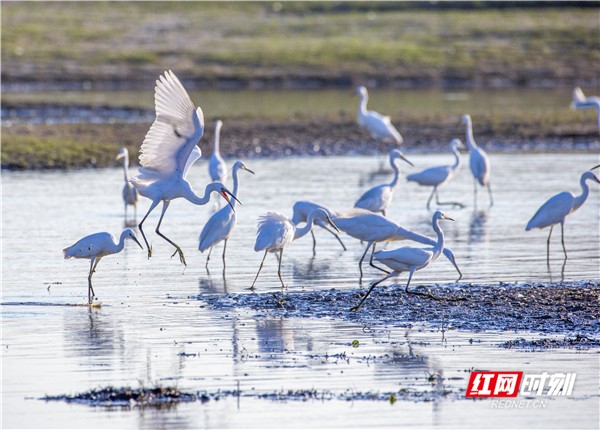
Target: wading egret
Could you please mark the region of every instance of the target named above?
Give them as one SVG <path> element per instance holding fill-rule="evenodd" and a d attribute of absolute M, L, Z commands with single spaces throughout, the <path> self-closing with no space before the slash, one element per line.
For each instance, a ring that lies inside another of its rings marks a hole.
<path fill-rule="evenodd" d="M 74 258 L 86 258 L 90 259 L 90 269 L 88 277 L 88 304 L 92 305 L 93 298 L 95 295 L 92 285 L 92 276 L 101 258 L 111 254 L 119 253 L 124 247 L 125 239 L 131 238 L 134 241 L 143 249 L 134 232 L 132 229 L 127 229 L 122 232 L 118 244 L 113 235 L 107 232 L 96 233 L 85 237 L 81 239 L 73 245 L 62 250 L 65 259 Z"/>
<path fill-rule="evenodd" d="M 404 247 L 393 250 L 385 251 L 382 250 L 375 252 L 374 259 L 390 268 L 393 271 L 383 278 L 371 284 L 369 289 L 358 305 L 350 310 L 357 311 L 362 305 L 374 288 L 382 282 L 390 278 L 396 277 L 403 272 L 409 271 L 408 280 L 405 289 L 406 293 L 410 293 L 408 289 L 413 275 L 415 271 L 423 269 L 435 261 L 444 250 L 444 235 L 442 230 L 439 225 L 439 220 L 443 219 L 455 221 L 440 211 L 436 211 L 433 216 L 432 221 L 432 225 L 434 230 L 437 235 L 437 241 L 432 248 L 426 248 Z M 424 295 L 428 297 L 436 298 L 428 294 L 416 293 L 414 294 Z"/>
<path fill-rule="evenodd" d="M 400 159 L 413 166 L 414 166 L 403 154 L 400 150 L 395 149 L 389 152 L 389 162 L 394 171 L 394 178 L 390 183 L 382 184 L 374 187 L 365 192 L 356 202 L 354 206 L 356 208 L 366 209 L 372 212 L 381 212 L 385 217 L 387 208 L 393 198 L 393 194 L 398 183 L 400 173 L 399 168 L 396 164 L 396 160 Z"/>
<path fill-rule="evenodd" d="M 220 154 L 220 133 L 223 123 L 220 119 L 215 124 L 215 128 L 214 145 L 212 154 L 209 160 L 209 172 L 212 182 L 221 182 L 225 183 L 227 175 L 227 166 Z"/>
<path fill-rule="evenodd" d="M 133 206 L 134 210 L 134 221 L 137 217 L 137 211 L 138 193 L 136 189 L 133 185 L 129 180 L 128 167 L 129 169 L 129 157 L 127 148 L 123 147 L 120 151 L 116 158 L 116 160 L 123 158 L 124 186 L 122 192 L 124 203 L 124 216 L 127 221 L 127 206 L 129 205 Z"/>
<path fill-rule="evenodd" d="M 389 116 L 384 116 L 374 111 L 367 110 L 368 94 L 367 90 L 364 86 L 360 86 L 355 90 L 361 97 L 358 107 L 357 121 L 359 126 L 365 128 L 371 135 L 373 139 L 392 140 L 398 145 L 403 144 L 403 139 L 399 132 L 392 124 Z"/>
<path fill-rule="evenodd" d="M 309 213 L 305 227 L 297 228 L 291 220 L 282 214 L 275 212 L 269 212 L 259 218 L 258 229 L 254 250 L 257 252 L 264 250 L 265 252 L 257 273 L 251 288 L 253 289 L 264 263 L 266 256 L 268 252 L 279 252 L 279 256 L 278 275 L 283 289 L 285 286 L 281 274 L 281 266 L 283 250 L 293 241 L 302 237 L 311 230 L 316 219 L 328 222 L 334 230 L 339 231 L 328 215 L 327 212 L 321 209 L 315 209 Z"/>
<path fill-rule="evenodd" d="M 561 241 L 565 259 L 567 259 L 567 254 L 564 241 L 564 225 L 566 217 L 581 207 L 586 200 L 589 194 L 589 187 L 586 181 L 591 180 L 600 183 L 600 181 L 592 171 L 585 171 L 580 178 L 580 185 L 582 189 L 582 194 L 575 196 L 569 192 L 562 192 L 552 197 L 542 205 L 528 223 L 525 230 L 528 231 L 535 228 L 544 228 L 550 225 L 550 230 L 547 241 L 547 261 L 549 261 L 549 249 L 551 236 L 554 225 L 560 223 L 561 227 Z"/>
<path fill-rule="evenodd" d="M 425 236 L 406 229 L 385 217 L 362 209 L 353 209 L 338 214 L 333 220 L 336 226 L 342 231 L 354 238 L 367 242 L 367 246 L 359 262 L 359 267 L 361 279 L 363 274 L 362 267 L 362 263 L 368 251 L 372 248 L 374 253 L 376 244 L 381 243 L 404 240 L 410 240 L 429 245 L 435 246 L 436 242 Z M 444 248 L 443 253 L 453 265 L 459 274 L 459 279 L 463 276 L 456 263 L 453 252 L 448 248 Z M 373 252 L 370 259 L 370 265 L 380 270 L 387 272 L 387 271 L 378 267 L 373 264 Z"/>
<path fill-rule="evenodd" d="M 452 179 L 456 173 L 460 170 L 461 164 L 460 155 L 458 149 L 459 147 L 463 147 L 462 142 L 458 139 L 453 139 L 450 143 L 450 148 L 455 157 L 455 161 L 453 165 L 447 165 L 432 167 L 417 173 L 411 174 L 406 177 L 407 181 L 412 181 L 424 186 L 433 186 L 433 190 L 427 202 L 426 208 L 429 209 L 431 201 L 435 193 L 437 205 L 446 205 L 450 204 L 454 206 L 463 207 L 465 206 L 461 203 L 457 202 L 440 202 L 438 195 L 438 188 Z"/>
<path fill-rule="evenodd" d="M 600 129 L 600 97 L 596 96 L 590 96 L 586 97 L 580 87 L 576 87 L 573 92 L 573 96 L 572 101 L 570 105 L 572 109 L 579 109 L 583 110 L 588 109 L 593 109 L 597 110 L 598 120 L 599 131 Z"/>
<path fill-rule="evenodd" d="M 205 205 L 209 200 L 212 192 L 220 193 L 230 205 L 231 203 L 228 197 L 231 193 L 222 183 L 216 182 L 209 184 L 205 189 L 205 195 L 201 197 L 194 193 L 186 176 L 192 164 L 202 155 L 197 145 L 203 135 L 204 127 L 203 113 L 200 107 L 195 108 L 188 94 L 179 80 L 172 71 L 168 71 L 156 81 L 155 98 L 156 118 L 146 135 L 140 150 L 140 163 L 139 174 L 131 180 L 140 194 L 152 200 L 152 204 L 140 223 L 139 228 L 148 250 L 148 258 L 152 256 L 152 248 L 148 243 L 142 228 L 144 221 L 160 202 L 163 202 L 160 218 L 155 231 L 158 235 L 170 243 L 176 249 L 173 256 L 178 252 L 181 263 L 186 264 L 184 254 L 178 245 L 160 232 L 159 227 L 172 199 L 183 198 L 197 205 Z"/>
<path fill-rule="evenodd" d="M 470 156 L 470 168 L 474 178 L 474 201 L 475 207 L 477 202 L 477 182 L 482 186 L 487 187 L 490 201 L 490 207 L 493 206 L 493 200 L 490 179 L 490 162 L 487 155 L 484 150 L 479 147 L 474 140 L 472 126 L 472 120 L 470 115 L 466 114 L 461 117 L 462 123 L 466 125 L 466 144 L 469 150 Z"/>
<path fill-rule="evenodd" d="M 294 204 L 293 208 L 292 223 L 295 225 L 307 221 L 309 213 L 315 209 L 322 209 L 328 214 L 331 219 L 335 218 L 337 214 L 324 206 L 308 201 L 299 201 Z M 327 231 L 335 237 L 346 252 L 346 247 L 336 232 L 331 230 L 321 219 L 315 219 L 315 224 Z M 316 240 L 313 229 L 310 230 L 313 242 L 313 255 L 316 255 Z"/>
<path fill-rule="evenodd" d="M 236 217 L 235 207 L 236 201 L 234 200 L 231 206 L 226 206 L 215 213 L 207 222 L 201 232 L 199 240 L 199 250 L 202 252 L 209 248 L 209 252 L 206 261 L 206 266 L 207 270 L 212 248 L 219 242 L 224 241 L 223 253 L 222 256 L 224 270 L 225 268 L 225 255 L 227 242 L 236 224 Z M 254 174 L 242 161 L 236 161 L 233 167 L 233 194 L 237 199 L 239 182 L 238 175 L 239 169 L 244 170 Z"/>

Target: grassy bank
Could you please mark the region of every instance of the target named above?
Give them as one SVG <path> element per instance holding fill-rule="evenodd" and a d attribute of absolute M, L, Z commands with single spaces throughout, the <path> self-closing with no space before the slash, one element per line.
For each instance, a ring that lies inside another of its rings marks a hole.
<path fill-rule="evenodd" d="M 413 9 L 404 4 L 391 2 L 358 3 L 149 2 L 2 2 L 2 79 L 4 84 L 26 82 L 135 87 L 143 82 L 152 82 L 162 70 L 172 68 L 199 85 L 244 87 L 251 86 L 348 86 L 370 80 L 382 85 L 425 86 L 493 86 L 520 85 L 524 86 L 598 84 L 597 66 L 600 62 L 599 8 L 490 8 L 463 10 L 451 9 L 446 5 L 437 8 Z"/>

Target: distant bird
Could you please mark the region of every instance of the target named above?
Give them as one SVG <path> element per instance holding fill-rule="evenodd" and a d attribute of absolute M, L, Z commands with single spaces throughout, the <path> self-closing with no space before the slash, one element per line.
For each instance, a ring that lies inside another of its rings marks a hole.
<path fill-rule="evenodd" d="M 580 178 L 580 185 L 582 189 L 582 194 L 575 196 L 569 192 L 562 192 L 552 197 L 542 205 L 528 223 L 525 230 L 528 231 L 537 228 L 541 229 L 550 226 L 550 230 L 547 242 L 547 261 L 549 261 L 549 249 L 551 236 L 554 225 L 561 223 L 561 241 L 565 259 L 567 259 L 567 254 L 564 241 L 564 225 L 566 217 L 580 208 L 586 200 L 589 194 L 589 187 L 586 181 L 591 180 L 600 183 L 598 178 L 592 171 L 585 171 Z"/>
<path fill-rule="evenodd" d="M 223 255 L 222 253 L 223 265 L 225 269 L 225 255 L 227 242 L 236 224 L 237 218 L 235 207 L 236 201 L 234 200 L 231 206 L 226 206 L 214 213 L 205 225 L 200 235 L 199 242 L 199 250 L 202 252 L 209 248 L 209 252 L 206 261 L 206 267 L 208 270 L 208 264 L 213 246 L 224 240 Z M 236 161 L 233 167 L 233 194 L 237 199 L 239 182 L 238 177 L 238 172 L 240 169 L 255 174 L 241 161 Z"/>
<path fill-rule="evenodd" d="M 412 166 L 414 166 L 403 154 L 400 150 L 395 149 L 389 152 L 389 160 L 394 172 L 394 178 L 390 183 L 382 184 L 374 187 L 365 192 L 356 202 L 354 207 L 366 209 L 373 212 L 381 212 L 385 217 L 387 208 L 391 202 L 396 187 L 398 183 L 400 173 L 399 168 L 396 164 L 396 159 L 401 159 Z"/>
<path fill-rule="evenodd" d="M 582 110 L 589 109 L 596 109 L 598 117 L 598 125 L 600 131 L 600 97 L 596 96 L 590 96 L 586 97 L 580 87 L 576 87 L 573 92 L 573 96 L 572 101 L 570 107 L 573 109 L 578 109 Z"/>
<path fill-rule="evenodd" d="M 375 287 L 382 282 L 390 278 L 399 276 L 402 272 L 408 271 L 409 275 L 405 290 L 406 294 L 410 293 L 408 289 L 413 275 L 415 271 L 423 269 L 438 259 L 440 255 L 444 250 L 444 235 L 442 230 L 439 225 L 439 220 L 443 219 L 455 221 L 440 211 L 436 211 L 433 216 L 432 221 L 432 225 L 434 230 L 437 235 L 437 241 L 432 248 L 424 248 L 404 247 L 393 250 L 385 251 L 377 251 L 374 256 L 375 260 L 380 262 L 392 269 L 392 272 L 383 278 L 371 284 L 369 289 L 358 305 L 350 309 L 357 312 Z M 436 298 L 427 294 L 426 296 Z"/>
<path fill-rule="evenodd" d="M 96 233 L 85 237 L 81 239 L 73 245 L 63 249 L 63 254 L 65 259 L 74 258 L 90 258 L 90 269 L 88 277 L 88 304 L 92 306 L 93 298 L 95 295 L 92 285 L 92 276 L 101 258 L 111 254 L 119 253 L 124 247 L 125 239 L 131 238 L 134 241 L 143 249 L 134 232 L 132 229 L 127 229 L 122 232 L 118 244 L 113 235 L 107 232 Z"/>
<path fill-rule="evenodd" d="M 140 150 L 140 163 L 139 174 L 131 180 L 140 194 L 152 200 L 150 208 L 139 224 L 139 228 L 148 250 L 148 259 L 152 254 L 152 248 L 148 243 L 142 228 L 144 221 L 160 202 L 163 202 L 161 215 L 155 231 L 160 236 L 176 248 L 174 254 L 178 253 L 181 263 L 186 264 L 183 252 L 179 246 L 159 231 L 162 220 L 171 200 L 181 197 L 197 205 L 204 205 L 209 201 L 211 192 L 219 192 L 231 206 L 229 198 L 232 194 L 221 182 L 214 182 L 206 186 L 204 197 L 196 195 L 186 177 L 190 167 L 202 154 L 197 145 L 203 135 L 204 127 L 204 120 L 201 108 L 195 108 L 188 94 L 179 80 L 172 71 L 168 71 L 156 81 L 155 98 L 156 118 L 146 135 Z"/>
<path fill-rule="evenodd" d="M 315 209 L 322 209 L 328 214 L 331 219 L 335 218 L 337 214 L 324 206 L 308 201 L 299 201 L 294 204 L 293 208 L 292 223 L 295 225 L 307 221 L 309 213 Z M 334 236 L 338 241 L 344 250 L 346 252 L 346 247 L 340 238 L 338 234 L 327 227 L 326 223 L 319 219 L 316 219 L 314 224 L 322 228 Z M 313 242 L 313 255 L 316 255 L 316 240 L 313 229 L 310 230 Z"/>
<path fill-rule="evenodd" d="M 470 156 L 470 166 L 474 179 L 474 203 L 476 207 L 477 199 L 477 182 L 482 186 L 487 187 L 490 201 L 490 207 L 493 206 L 493 200 L 490 181 L 490 162 L 488 157 L 484 150 L 479 147 L 476 143 L 473 136 L 471 115 L 466 114 L 461 117 L 462 123 L 466 125 L 466 144 L 469 150 Z"/>
<path fill-rule="evenodd" d="M 353 209 L 348 211 L 339 213 L 333 220 L 335 224 L 339 229 L 352 237 L 367 242 L 367 246 L 359 262 L 359 267 L 361 279 L 363 274 L 362 267 L 362 263 L 368 251 L 372 248 L 374 253 L 376 244 L 381 243 L 404 240 L 412 240 L 421 243 L 431 245 L 436 245 L 435 241 L 425 236 L 406 229 L 385 217 L 362 209 Z M 459 274 L 459 279 L 463 276 L 456 263 L 453 252 L 448 248 L 444 248 L 443 253 L 453 265 Z M 387 271 L 373 264 L 373 252 L 370 259 L 371 266 L 387 273 Z"/>
<path fill-rule="evenodd" d="M 308 233 L 317 219 L 328 223 L 332 226 L 334 230 L 339 231 L 328 215 L 327 212 L 321 209 L 315 209 L 309 213 L 305 227 L 297 228 L 291 220 L 282 214 L 275 212 L 269 212 L 259 218 L 258 230 L 254 249 L 256 252 L 265 250 L 264 255 L 253 283 L 251 287 L 253 289 L 263 265 L 268 252 L 279 252 L 279 258 L 278 275 L 281 282 L 282 288 L 285 287 L 281 274 L 281 266 L 283 251 L 293 241 L 302 237 Z"/>
<path fill-rule="evenodd" d="M 460 170 L 461 164 L 460 155 L 458 149 L 459 147 L 463 147 L 462 142 L 458 139 L 453 139 L 450 143 L 450 148 L 455 157 L 455 161 L 453 165 L 446 165 L 429 168 L 417 173 L 411 174 L 406 177 L 407 181 L 412 181 L 424 186 L 433 186 L 433 190 L 427 202 L 426 208 L 429 209 L 431 200 L 435 194 L 437 205 L 445 205 L 449 204 L 463 208 L 465 206 L 461 203 L 457 202 L 440 202 L 438 195 L 438 188 L 452 179 L 456 173 Z"/>
<path fill-rule="evenodd" d="M 116 158 L 116 160 L 123 158 L 124 186 L 122 192 L 124 203 L 124 217 L 127 221 L 127 206 L 129 205 L 133 206 L 134 210 L 134 221 L 137 217 L 137 211 L 138 193 L 136 189 L 133 185 L 129 180 L 128 167 L 129 169 L 129 157 L 127 148 L 123 147 L 120 151 Z"/>
<path fill-rule="evenodd" d="M 398 145 L 403 144 L 403 138 L 395 127 L 391 124 L 391 120 L 389 116 L 384 116 L 374 111 L 367 110 L 368 94 L 367 90 L 364 86 L 360 86 L 355 90 L 361 97 L 358 107 L 357 121 L 359 126 L 366 129 L 370 133 L 372 138 L 378 140 L 392 140 Z"/>
<path fill-rule="evenodd" d="M 220 154 L 220 133 L 223 123 L 220 119 L 215 124 L 215 131 L 213 151 L 211 156 L 209 160 L 209 171 L 211 178 L 212 182 L 221 182 L 225 183 L 226 181 L 228 171 L 227 170 L 227 166 Z"/>

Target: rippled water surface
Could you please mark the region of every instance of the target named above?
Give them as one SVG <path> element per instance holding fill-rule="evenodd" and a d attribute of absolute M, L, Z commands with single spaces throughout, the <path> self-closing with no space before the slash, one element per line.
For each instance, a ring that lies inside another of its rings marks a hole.
<path fill-rule="evenodd" d="M 124 228 L 121 197 L 122 173 L 119 169 L 42 173 L 3 173 L 2 290 L 2 422 L 4 427 L 117 427 L 136 428 L 179 427 L 384 427 L 417 426 L 461 427 L 484 422 L 501 427 L 598 427 L 598 350 L 529 352 L 501 349 L 498 343 L 519 337 L 538 338 L 538 333 L 474 333 L 416 324 L 412 327 L 369 327 L 335 319 L 283 318 L 246 309 L 224 310 L 205 306 L 203 295 L 247 293 L 263 254 L 253 252 L 257 216 L 270 210 L 290 215 L 296 200 L 313 200 L 336 210 L 348 209 L 365 188 L 390 179 L 392 173 L 376 174 L 380 161 L 372 157 L 332 157 L 248 161 L 256 176 L 242 172 L 238 225 L 227 246 L 227 270 L 223 276 L 220 245 L 213 252 L 209 274 L 204 267 L 206 255 L 197 251 L 198 235 L 215 206 L 198 207 L 182 200 L 171 203 L 161 231 L 183 247 L 188 263 L 187 269 L 170 257 L 173 249 L 153 232 L 160 211 L 148 217 L 146 231 L 155 250 L 152 258 L 130 242 L 122 253 L 102 259 L 94 276 L 95 291 L 104 306 L 92 309 L 82 306 L 86 300 L 88 261 L 62 259 L 62 248 L 95 231 L 109 231 L 116 235 Z M 599 279 L 599 186 L 593 183 L 587 203 L 567 220 L 565 237 L 569 258 L 563 268 L 559 229 L 552 241 L 549 272 L 546 261 L 547 230 L 524 232 L 524 226 L 543 201 L 562 190 L 579 193 L 579 174 L 598 163 L 597 154 L 503 154 L 492 154 L 494 206 L 488 209 L 488 194 L 480 189 L 477 210 L 473 206 L 473 186 L 468 167 L 441 190 L 441 199 L 463 201 L 465 209 L 445 209 L 457 222 L 444 224 L 448 246 L 452 248 L 464 275 L 461 283 L 483 283 Z M 44 395 L 70 394 L 106 386 L 176 386 L 182 390 L 240 390 L 245 394 L 314 389 L 336 393 L 394 392 L 402 389 L 435 393 L 434 401 L 296 400 L 276 401 L 247 396 L 180 405 L 167 410 L 106 408 L 37 400 Z M 469 401 L 462 399 L 470 368 L 540 372 L 579 372 L 573 398 L 552 398 L 545 409 L 494 409 L 489 401 Z M 313 258 L 310 234 L 288 247 L 281 268 L 289 291 L 310 291 L 317 289 L 360 290 L 357 262 L 364 249 L 359 242 L 343 235 L 348 251 L 343 252 L 337 241 L 324 230 L 316 230 L 317 252 Z M 430 190 L 401 181 L 387 215 L 407 228 L 432 236 L 430 221 L 432 213 L 424 208 Z M 413 285 L 455 282 L 455 271 L 447 260 L 442 259 L 414 276 Z M 280 292 L 276 258 L 269 255 L 257 284 L 257 292 Z M 403 167 L 403 173 L 452 161 L 449 154 L 412 155 L 416 168 Z M 189 178 L 198 190 L 208 182 L 206 161 L 194 165 Z M 376 280 L 380 274 L 367 268 L 365 281 Z M 430 382 L 429 374 L 444 374 L 443 382 Z M 142 199 L 138 220 L 150 205 Z"/>

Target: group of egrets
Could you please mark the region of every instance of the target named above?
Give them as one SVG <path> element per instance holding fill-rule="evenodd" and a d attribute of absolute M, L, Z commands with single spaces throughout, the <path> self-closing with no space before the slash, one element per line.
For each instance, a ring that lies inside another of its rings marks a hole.
<path fill-rule="evenodd" d="M 198 144 L 204 132 L 204 116 L 200 107 L 196 108 L 186 90 L 173 72 L 167 71 L 157 81 L 155 89 L 156 118 L 147 133 L 140 150 L 138 175 L 130 179 L 127 174 L 128 156 L 126 149 L 120 152 L 117 158 L 123 158 L 125 181 L 123 192 L 126 218 L 128 205 L 133 205 L 135 217 L 138 194 L 151 200 L 151 205 L 138 226 L 147 250 L 148 258 L 152 257 L 152 247 L 148 242 L 142 226 L 149 215 L 162 201 L 162 210 L 155 232 L 173 246 L 181 262 L 186 265 L 185 257 L 180 247 L 160 231 L 160 225 L 172 199 L 183 198 L 197 205 L 204 205 L 209 202 L 212 192 L 221 195 L 228 204 L 212 215 L 200 234 L 199 249 L 203 252 L 208 249 L 207 266 L 212 248 L 219 242 L 223 242 L 223 265 L 227 241 L 236 223 L 235 208 L 239 184 L 238 173 L 242 169 L 254 174 L 243 162 L 237 160 L 232 169 L 233 193 L 223 183 L 227 175 L 227 168 L 219 153 L 219 134 L 222 122 L 216 123 L 215 146 L 209 165 L 212 182 L 207 185 L 202 196 L 196 195 L 186 177 L 190 167 L 202 156 Z M 356 203 L 354 209 L 338 213 L 312 202 L 298 202 L 294 205 L 292 219 L 272 211 L 260 217 L 254 251 L 264 251 L 264 256 L 251 288 L 253 289 L 268 252 L 276 253 L 279 261 L 278 275 L 282 285 L 281 264 L 284 249 L 293 241 L 305 235 L 317 224 L 334 234 L 344 249 L 344 245 L 337 234 L 341 230 L 352 237 L 368 243 L 359 263 L 362 278 L 362 262 L 371 249 L 370 265 L 386 273 L 385 277 L 371 284 L 370 289 L 353 311 L 360 307 L 376 285 L 403 272 L 409 272 L 406 293 L 414 272 L 428 266 L 443 253 L 454 266 L 461 277 L 453 252 L 445 246 L 443 233 L 438 221 L 452 218 L 437 210 L 432 217 L 432 226 L 438 238 L 434 240 L 406 229 L 385 217 L 386 209 L 390 202 L 399 176 L 396 160 L 401 159 L 411 164 L 398 149 L 390 151 L 390 162 L 395 172 L 394 179 L 391 183 L 379 185 L 366 192 Z M 143 249 L 133 230 L 127 228 L 121 235 L 119 242 L 109 233 L 98 233 L 85 237 L 63 251 L 65 258 L 90 258 L 90 268 L 88 278 L 88 304 L 93 307 L 95 296 L 92 285 L 92 276 L 101 257 L 122 251 L 126 238 L 131 238 Z M 358 115 L 359 124 L 367 129 L 374 138 L 392 139 L 398 144 L 402 143 L 402 136 L 393 126 L 389 118 L 366 109 L 368 95 L 364 86 L 357 89 L 361 97 Z M 543 205 L 526 229 L 564 223 L 564 217 L 581 206 L 588 193 L 586 181 L 592 177 L 599 182 L 593 173 L 587 172 L 582 178 L 583 195 L 572 199 L 571 206 L 561 219 L 555 219 L 556 207 L 566 208 L 568 203 L 562 193 Z M 491 206 L 493 202 L 489 177 L 489 161 L 485 153 L 474 141 L 470 115 L 464 115 L 462 119 L 466 126 L 466 140 L 470 155 L 470 164 L 474 179 L 476 200 L 477 183 L 487 187 Z M 434 194 L 439 205 L 438 188 L 451 179 L 461 164 L 457 149 L 462 144 L 457 138 L 451 142 L 451 149 L 455 156 L 454 165 L 435 167 L 410 176 L 406 179 L 434 187 L 427 203 L 428 208 Z M 429 248 L 406 247 L 387 251 L 374 251 L 377 244 L 397 240 L 411 240 L 428 245 Z M 387 266 L 391 272 L 374 264 L 373 260 Z M 313 251 L 316 244 L 313 233 Z"/>

